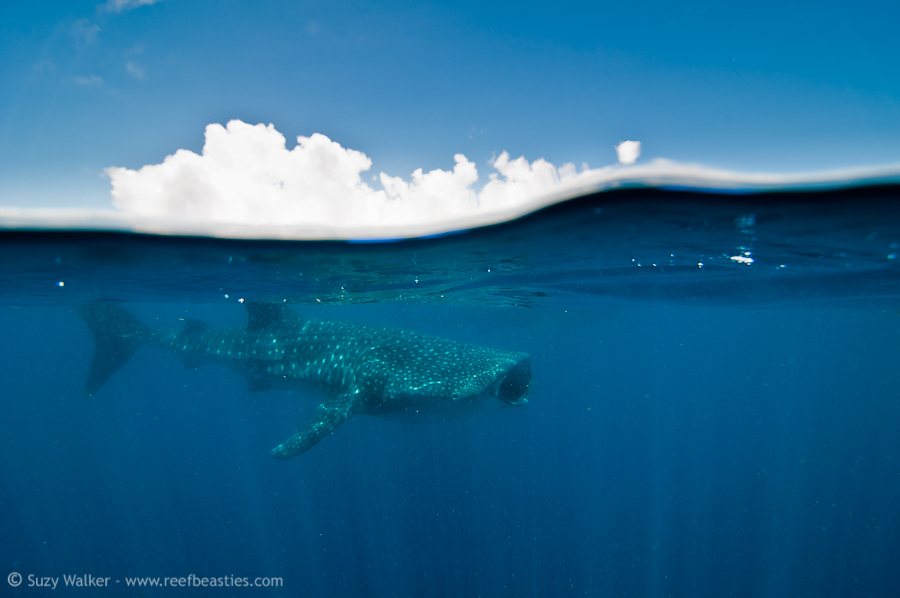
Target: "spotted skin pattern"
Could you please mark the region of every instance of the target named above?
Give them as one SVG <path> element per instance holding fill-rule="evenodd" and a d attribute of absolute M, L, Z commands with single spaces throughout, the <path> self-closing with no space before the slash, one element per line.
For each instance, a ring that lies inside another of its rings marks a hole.
<path fill-rule="evenodd" d="M 88 378 L 87 392 L 94 392 L 121 366 L 141 343 L 176 351 L 184 356 L 186 365 L 214 362 L 245 373 L 250 392 L 277 388 L 314 388 L 326 396 L 312 420 L 272 451 L 274 457 L 286 459 L 303 453 L 355 414 L 427 413 L 454 409 L 460 405 L 494 398 L 515 406 L 526 403 L 532 386 L 529 356 L 525 353 L 501 351 L 424 335 L 401 329 L 344 322 L 304 319 L 284 305 L 259 303 L 248 305 L 248 327 L 214 329 L 198 321 L 189 320 L 183 330 L 151 330 L 118 304 L 93 304 L 79 308 L 98 345 Z"/>

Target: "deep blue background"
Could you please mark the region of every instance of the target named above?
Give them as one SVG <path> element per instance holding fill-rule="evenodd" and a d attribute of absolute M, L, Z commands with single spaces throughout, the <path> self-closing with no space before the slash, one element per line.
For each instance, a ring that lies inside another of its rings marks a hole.
<path fill-rule="evenodd" d="M 587 310 L 413 306 L 398 303 L 356 307 L 298 307 L 303 315 L 392 325 L 497 348 L 530 352 L 536 387 L 528 406 L 500 409 L 476 420 L 407 424 L 362 416 L 353 419 L 308 453 L 284 463 L 268 455 L 315 407 L 316 397 L 283 391 L 248 394 L 244 377 L 215 365 L 186 371 L 172 353 L 145 346 L 92 398 L 82 392 L 94 341 L 71 307 L 0 307 L 0 444 L 0 574 L 129 576 L 280 576 L 285 580 L 282 590 L 148 590 L 145 595 L 602 596 L 890 596 L 900 585 L 900 511 L 900 370 L 900 317 L 895 306 L 796 304 L 780 310 L 657 303 L 650 304 L 598 303 Z M 198 317 L 217 326 L 240 325 L 245 317 L 240 306 L 148 303 L 129 306 L 150 326 L 179 327 L 181 317 Z M 10 589 L 3 580 L 0 595 L 50 595 L 35 588 Z M 114 595 L 104 590 L 56 590 L 81 595 Z"/>

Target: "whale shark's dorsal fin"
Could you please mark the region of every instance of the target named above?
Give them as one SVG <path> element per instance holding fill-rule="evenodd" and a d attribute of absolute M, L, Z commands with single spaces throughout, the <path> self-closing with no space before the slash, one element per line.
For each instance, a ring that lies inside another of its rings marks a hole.
<path fill-rule="evenodd" d="M 302 321 L 301 316 L 283 304 L 275 303 L 247 303 L 248 317 L 247 332 L 261 332 L 269 330 L 289 324 L 298 323 Z"/>
<path fill-rule="evenodd" d="M 210 330 L 209 324 L 196 319 L 187 319 L 185 322 L 185 326 L 183 330 L 183 334 L 188 335 L 201 334 Z"/>

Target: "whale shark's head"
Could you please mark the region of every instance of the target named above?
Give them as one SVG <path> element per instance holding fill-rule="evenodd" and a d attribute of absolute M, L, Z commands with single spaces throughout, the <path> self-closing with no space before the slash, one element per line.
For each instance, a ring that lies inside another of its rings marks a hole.
<path fill-rule="evenodd" d="M 521 359 L 500 379 L 497 387 L 496 396 L 503 401 L 511 405 L 517 406 L 527 403 L 532 390 L 533 381 L 530 363 L 530 357 L 526 356 Z"/>

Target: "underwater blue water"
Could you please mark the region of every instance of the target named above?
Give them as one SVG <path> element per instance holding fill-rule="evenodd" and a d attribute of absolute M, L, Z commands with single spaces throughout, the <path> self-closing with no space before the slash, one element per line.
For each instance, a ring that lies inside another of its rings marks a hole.
<path fill-rule="evenodd" d="M 24 577 L 17 589 L 0 580 L 0 595 L 425 596 L 892 596 L 900 585 L 900 266 L 894 253 L 900 240 L 900 193 L 890 188 L 815 195 L 730 197 L 640 192 L 589 198 L 508 225 L 429 240 L 383 244 L 261 243 L 88 234 L 4 233 L 0 238 L 0 562 L 4 578 L 15 571 Z M 95 343 L 74 307 L 95 301 L 120 301 L 152 328 L 181 328 L 192 317 L 216 327 L 244 325 L 246 318 L 240 299 L 282 301 L 306 317 L 388 325 L 484 346 L 531 353 L 535 389 L 527 406 L 497 408 L 476 418 L 405 423 L 371 416 L 354 417 L 307 453 L 283 462 L 268 454 L 311 414 L 321 397 L 298 391 L 249 392 L 244 375 L 212 364 L 187 370 L 175 354 L 145 345 L 92 397 L 83 390 Z M 282 578 L 279 588 L 124 588 L 126 577 Z M 63 574 L 109 577 L 112 588 L 64 588 Z M 59 578 L 57 589 L 29 586 L 28 575 Z"/>

